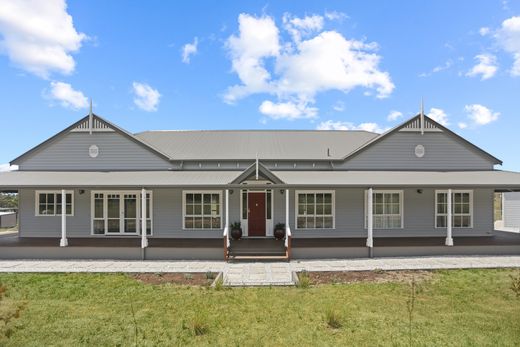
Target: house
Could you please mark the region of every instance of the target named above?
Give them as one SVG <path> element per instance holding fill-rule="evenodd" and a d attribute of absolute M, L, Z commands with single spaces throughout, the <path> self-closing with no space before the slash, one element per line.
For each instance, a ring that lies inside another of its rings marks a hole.
<path fill-rule="evenodd" d="M 0 190 L 19 193 L 19 235 L 14 239 L 0 242 L 0 257 L 11 258 L 221 259 L 249 257 L 317 258 L 451 254 L 499 254 L 520 253 L 520 237 L 494 230 L 493 197 L 496 191 L 520 190 L 520 173 L 495 170 L 501 161 L 422 113 L 382 134 L 360 131 L 150 131 L 133 134 L 91 112 L 87 116 L 12 161 L 20 170 L 0 174 Z M 242 239 L 233 240 L 230 229 L 233 222 L 239 222 L 242 228 Z M 273 239 L 273 229 L 282 222 L 285 229 L 281 240 Z"/>

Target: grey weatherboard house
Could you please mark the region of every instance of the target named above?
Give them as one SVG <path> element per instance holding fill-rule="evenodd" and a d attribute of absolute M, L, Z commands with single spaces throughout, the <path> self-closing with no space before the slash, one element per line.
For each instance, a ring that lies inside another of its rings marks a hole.
<path fill-rule="evenodd" d="M 212 259 L 245 258 L 313 258 L 458 254 L 505 254 L 520 253 L 520 236 L 494 230 L 493 199 L 495 192 L 520 190 L 520 173 L 494 170 L 501 161 L 423 114 L 418 115 L 383 134 L 358 131 L 149 131 L 132 134 L 92 113 L 12 161 L 20 170 L 0 174 L 0 190 L 19 193 L 19 235 L 0 239 L 0 258 Z M 240 240 L 232 240 L 230 227 L 235 221 L 241 224 L 243 235 Z M 281 241 L 273 238 L 273 229 L 282 222 L 285 234 Z"/>

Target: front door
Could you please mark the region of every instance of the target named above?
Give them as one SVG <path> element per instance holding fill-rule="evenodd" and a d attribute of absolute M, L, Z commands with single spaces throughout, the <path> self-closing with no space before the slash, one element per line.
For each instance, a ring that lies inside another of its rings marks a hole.
<path fill-rule="evenodd" d="M 266 217 L 265 196 L 265 192 L 248 192 L 248 236 L 265 236 L 266 226 Z"/>

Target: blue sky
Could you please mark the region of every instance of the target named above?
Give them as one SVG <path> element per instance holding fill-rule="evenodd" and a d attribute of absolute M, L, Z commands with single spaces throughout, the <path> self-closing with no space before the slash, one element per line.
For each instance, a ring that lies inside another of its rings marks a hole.
<path fill-rule="evenodd" d="M 505 162 L 503 169 L 520 170 L 517 136 L 520 122 L 520 1 L 501 1 L 447 0 L 386 2 L 380 1 L 272 1 L 174 1 L 24 1 L 4 0 L 0 5 L 0 78 L 1 112 L 0 164 L 6 163 L 82 117 L 88 112 L 88 98 L 94 99 L 94 112 L 132 132 L 156 129 L 362 129 L 381 131 L 398 124 L 418 112 L 423 97 L 426 113 Z"/>

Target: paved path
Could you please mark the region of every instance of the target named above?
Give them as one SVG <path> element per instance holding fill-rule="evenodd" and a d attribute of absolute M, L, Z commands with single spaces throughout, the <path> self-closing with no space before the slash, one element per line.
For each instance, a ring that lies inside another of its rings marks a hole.
<path fill-rule="evenodd" d="M 128 272 L 147 272 L 151 273 L 160 272 L 223 272 L 225 285 L 287 285 L 292 284 L 292 271 L 363 271 L 379 269 L 383 270 L 434 269 L 485 268 L 504 268 L 515 267 L 520 268 L 520 256 L 441 256 L 436 257 L 379 258 L 371 259 L 322 260 L 296 260 L 289 262 L 247 263 L 226 263 L 222 261 L 136 261 L 66 260 L 0 260 L 0 272 L 82 272 L 105 273 Z"/>

